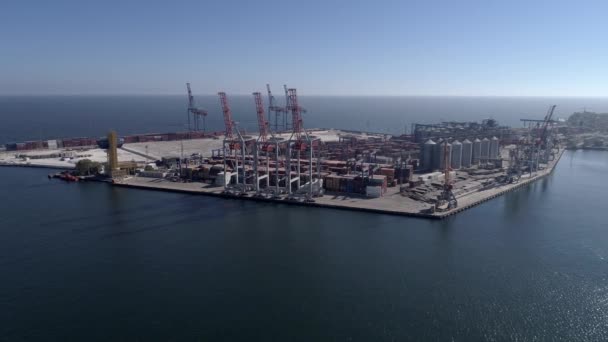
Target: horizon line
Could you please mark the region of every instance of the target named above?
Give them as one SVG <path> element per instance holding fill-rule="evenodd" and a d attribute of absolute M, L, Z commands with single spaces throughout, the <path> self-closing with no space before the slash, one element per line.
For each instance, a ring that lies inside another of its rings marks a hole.
<path fill-rule="evenodd" d="M 608 98 L 608 95 L 458 95 L 428 94 L 388 94 L 384 95 L 376 94 L 298 94 L 298 96 L 305 97 L 313 96 L 316 97 L 444 97 L 481 98 Z M 146 96 L 185 96 L 188 94 L 174 93 L 38 93 L 30 94 L 24 93 L 20 94 L 0 93 L 0 97 L 35 97 L 58 96 Z M 194 93 L 193 96 L 217 96 L 217 94 L 205 93 Z M 239 93 L 226 93 L 231 96 L 250 96 L 253 94 Z"/>

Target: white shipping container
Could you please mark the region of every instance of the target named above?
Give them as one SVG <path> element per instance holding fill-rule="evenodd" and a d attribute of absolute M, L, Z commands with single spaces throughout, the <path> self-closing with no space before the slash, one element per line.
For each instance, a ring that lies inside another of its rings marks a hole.
<path fill-rule="evenodd" d="M 382 194 L 383 190 L 381 186 L 367 186 L 366 189 L 366 193 L 367 197 L 378 198 L 382 196 Z"/>
<path fill-rule="evenodd" d="M 215 180 L 215 184 L 218 185 L 224 186 L 229 184 L 233 174 L 235 173 L 228 172 L 224 173 L 225 172 L 219 172 L 216 177 Z"/>
<path fill-rule="evenodd" d="M 153 171 L 142 171 L 137 175 L 141 177 L 152 178 L 165 178 L 166 174 L 165 172 Z"/>
<path fill-rule="evenodd" d="M 323 179 L 317 179 L 313 181 L 312 188 L 313 192 L 317 193 L 321 191 L 323 187 Z M 308 193 L 310 190 L 310 182 L 306 182 L 301 188 L 296 191 L 298 193 Z"/>

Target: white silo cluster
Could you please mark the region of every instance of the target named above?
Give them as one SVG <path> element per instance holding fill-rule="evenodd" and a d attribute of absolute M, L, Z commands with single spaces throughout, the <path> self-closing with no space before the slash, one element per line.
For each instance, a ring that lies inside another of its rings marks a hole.
<path fill-rule="evenodd" d="M 483 163 L 485 163 L 488 161 L 490 148 L 490 140 L 487 138 L 483 138 L 481 141 L 480 161 Z"/>
<path fill-rule="evenodd" d="M 443 143 L 443 139 L 439 139 L 434 147 L 432 159 L 432 168 L 433 170 L 438 169 L 440 168 L 440 152 L 441 154 L 440 147 Z M 442 156 L 441 156 L 442 159 L 444 157 Z"/>
<path fill-rule="evenodd" d="M 457 140 L 456 140 L 452 143 L 451 160 L 451 168 L 455 170 L 458 169 L 462 168 L 462 151 L 463 145 Z"/>
<path fill-rule="evenodd" d="M 422 165 L 424 169 L 431 170 L 433 169 L 433 153 L 435 152 L 435 148 L 436 144 L 432 139 L 430 139 L 423 145 L 422 152 Z"/>
<path fill-rule="evenodd" d="M 451 163 L 452 148 L 452 144 L 443 142 L 443 143 L 439 144 L 439 156 L 438 154 L 439 162 L 439 169 L 444 169 L 445 167 L 446 155 L 446 148 L 447 150 L 447 163 Z"/>
<path fill-rule="evenodd" d="M 472 164 L 472 142 L 467 139 L 465 139 L 462 143 L 462 157 L 461 166 L 464 168 L 469 168 Z"/>
<path fill-rule="evenodd" d="M 476 138 L 472 141 L 468 139 L 461 141 L 455 140 L 447 144 L 447 158 L 450 167 L 455 170 L 465 168 L 469 168 L 473 165 L 485 164 L 492 160 L 500 158 L 500 143 L 498 138 L 492 137 L 490 140 L 487 136 L 482 139 Z M 423 144 L 421 153 L 422 165 L 424 169 L 430 171 L 440 169 L 444 169 L 445 147 L 444 149 L 445 142 L 442 138 L 435 141 L 430 139 Z"/>
<path fill-rule="evenodd" d="M 489 158 L 492 159 L 497 159 L 499 156 L 499 139 L 496 137 L 492 137 L 490 141 L 489 150 Z"/>
<path fill-rule="evenodd" d="M 481 139 L 480 141 L 477 137 L 473 142 L 472 153 L 472 163 L 476 165 L 480 163 L 481 155 Z"/>

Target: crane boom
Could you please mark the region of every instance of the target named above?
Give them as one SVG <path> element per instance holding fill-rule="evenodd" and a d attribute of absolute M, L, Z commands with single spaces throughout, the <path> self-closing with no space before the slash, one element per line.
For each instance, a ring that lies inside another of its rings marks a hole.
<path fill-rule="evenodd" d="M 256 106 L 260 138 L 264 143 L 267 139 L 268 129 L 269 124 L 265 117 L 264 109 L 263 105 L 262 96 L 260 92 L 254 92 L 253 94 Z"/>
<path fill-rule="evenodd" d="M 296 136 L 297 140 L 300 140 L 301 138 L 303 123 L 301 115 L 302 108 L 298 105 L 297 93 L 295 88 L 289 88 L 288 91 L 289 110 L 291 110 L 292 116 L 292 122 L 293 132 Z"/>
<path fill-rule="evenodd" d="M 448 144 L 447 138 L 444 142 L 444 153 L 443 157 L 444 161 L 444 188 L 447 189 L 449 188 L 451 184 L 450 179 L 450 156 L 448 153 L 448 148 L 447 144 Z"/>
<path fill-rule="evenodd" d="M 289 111 L 290 105 L 290 98 L 288 89 L 286 84 L 284 84 L 284 89 L 286 101 L 285 107 L 287 111 Z"/>
<path fill-rule="evenodd" d="M 548 126 L 552 119 L 553 114 L 556 107 L 556 105 L 552 105 L 549 109 L 545 117 L 542 128 L 540 137 L 542 145 L 546 143 L 546 135 Z"/>
<path fill-rule="evenodd" d="M 225 92 L 219 92 L 218 95 L 220 98 L 221 105 L 223 113 L 224 120 L 225 126 L 225 137 L 228 139 L 233 139 L 234 123 L 232 119 L 232 115 L 231 110 L 228 103 L 227 97 Z"/>
<path fill-rule="evenodd" d="M 205 117 L 209 114 L 206 110 L 199 108 L 195 106 L 194 98 L 192 94 L 190 83 L 186 83 L 188 96 L 188 118 L 189 130 L 190 128 L 190 116 L 191 114 L 194 121 L 195 130 L 199 130 L 198 122 L 201 117 L 203 118 L 203 131 L 205 131 Z"/>
<path fill-rule="evenodd" d="M 188 109 L 191 111 L 194 107 L 194 102 L 193 95 L 192 95 L 190 83 L 186 83 L 187 87 L 188 99 Z"/>
<path fill-rule="evenodd" d="M 266 84 L 267 91 L 269 104 L 269 110 L 274 106 L 274 102 L 275 100 L 274 96 L 273 96 L 271 91 L 270 86 L 269 84 Z"/>

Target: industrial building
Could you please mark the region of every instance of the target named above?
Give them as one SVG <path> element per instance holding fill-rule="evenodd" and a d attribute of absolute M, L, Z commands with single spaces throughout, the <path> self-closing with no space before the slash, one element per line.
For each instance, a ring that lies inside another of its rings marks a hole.
<path fill-rule="evenodd" d="M 189 84 L 186 85 L 189 132 L 143 134 L 119 137 L 113 132 L 103 139 L 77 138 L 5 146 L 5 151 L 17 151 L 27 158 L 28 150 L 57 148 L 61 145 L 68 150 L 84 151 L 101 147 L 107 150 L 105 174 L 121 184 L 144 184 L 146 179 L 154 180 L 151 187 L 181 188 L 183 183 L 194 183 L 203 192 L 228 196 L 311 203 L 320 201 L 326 203 L 336 197 L 346 198 L 360 207 L 377 207 L 381 205 L 409 212 L 435 211 L 444 212 L 457 208 L 460 201 L 475 193 L 518 182 L 522 177 L 532 179 L 537 172 L 547 168 L 561 150 L 552 119 L 554 105 L 543 120 L 522 119 L 529 126 L 513 130 L 490 119 L 480 122 L 446 122 L 438 124 L 414 124 L 411 133 L 397 136 L 364 132 L 316 130 L 306 129 L 303 114 L 307 111 L 301 103 L 296 89 L 285 86 L 285 102 L 280 105 L 266 84 L 268 102 L 266 107 L 261 91 L 252 93 L 251 116 L 257 119 L 258 133 L 245 133 L 233 119 L 228 93 L 218 92 L 219 106 L 225 129 L 220 132 L 207 132 L 205 120 L 211 111 L 197 107 Z M 132 161 L 118 159 L 127 154 Z"/>

